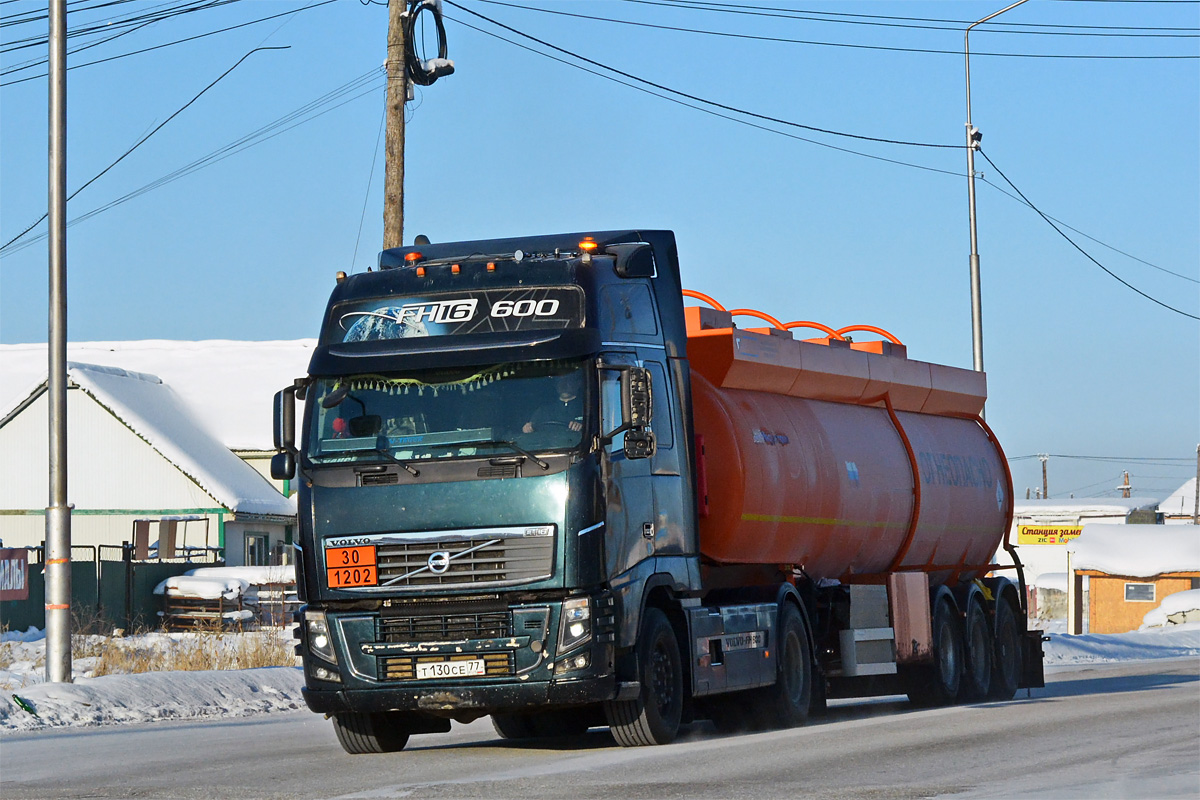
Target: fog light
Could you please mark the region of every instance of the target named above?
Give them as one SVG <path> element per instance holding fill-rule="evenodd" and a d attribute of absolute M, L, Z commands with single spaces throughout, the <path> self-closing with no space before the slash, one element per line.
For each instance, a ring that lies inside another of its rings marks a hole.
<path fill-rule="evenodd" d="M 312 672 L 312 673 L 315 678 L 323 681 L 340 683 L 340 674 L 322 667 L 315 667 Z"/>
<path fill-rule="evenodd" d="M 572 661 L 572 665 L 574 669 L 580 669 L 588 666 L 590 660 L 588 654 L 585 653 L 575 657 Z"/>

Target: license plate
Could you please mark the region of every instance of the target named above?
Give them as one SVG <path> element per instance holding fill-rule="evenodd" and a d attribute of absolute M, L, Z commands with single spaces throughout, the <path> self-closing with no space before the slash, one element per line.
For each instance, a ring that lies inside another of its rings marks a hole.
<path fill-rule="evenodd" d="M 471 660 L 447 661 L 428 663 L 421 663 L 416 666 L 416 679 L 442 678 L 454 678 L 481 675 L 485 674 L 485 665 L 483 659 L 473 659 Z"/>

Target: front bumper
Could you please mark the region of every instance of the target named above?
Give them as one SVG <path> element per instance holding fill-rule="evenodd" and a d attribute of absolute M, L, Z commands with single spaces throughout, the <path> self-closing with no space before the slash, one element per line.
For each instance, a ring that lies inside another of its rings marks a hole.
<path fill-rule="evenodd" d="M 347 711 L 374 712 L 393 710 L 416 710 L 439 715 L 453 716 L 458 713 L 490 713 L 494 711 L 513 711 L 529 707 L 569 706 L 593 703 L 614 698 L 617 689 L 614 675 L 609 674 L 533 682 L 494 682 L 451 685 L 402 687 L 382 686 L 366 689 L 330 689 L 306 687 L 302 693 L 310 710 L 320 713 L 334 713 Z"/>

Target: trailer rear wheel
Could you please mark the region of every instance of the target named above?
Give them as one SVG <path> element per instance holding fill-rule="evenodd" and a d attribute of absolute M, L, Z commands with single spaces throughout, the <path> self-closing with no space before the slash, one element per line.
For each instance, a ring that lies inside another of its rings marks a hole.
<path fill-rule="evenodd" d="M 681 721 L 683 702 L 682 664 L 677 638 L 665 614 L 657 608 L 646 608 L 638 648 L 640 691 L 638 699 L 627 701 L 610 701 L 605 704 L 605 714 L 615 740 L 623 747 L 667 744 L 675 738 Z"/>
<path fill-rule="evenodd" d="M 963 647 L 962 642 L 962 628 L 953 609 L 948 602 L 942 601 L 935 606 L 932 626 L 934 658 L 933 666 L 921 668 L 912 675 L 912 684 L 908 691 L 909 700 L 919 705 L 944 705 L 952 703 L 957 699 L 962 680 Z"/>
<path fill-rule="evenodd" d="M 812 699 L 812 663 L 808 639 L 801 615 L 796 606 L 790 603 L 784 603 L 779 614 L 776 645 L 776 682 L 771 686 L 755 691 L 755 708 L 764 726 L 784 728 L 803 725 L 807 720 Z"/>
<path fill-rule="evenodd" d="M 1011 700 L 1015 696 L 1022 670 L 1020 642 L 1020 634 L 1012 605 L 1002 597 L 997 603 L 995 618 L 994 664 L 989 695 L 989 699 L 1003 701 Z"/>
<path fill-rule="evenodd" d="M 341 712 L 331 715 L 338 741 L 348 754 L 358 754 L 398 752 L 404 748 L 409 738 L 409 734 L 404 732 L 398 712 L 379 712 L 375 713 L 355 712 Z"/>
<path fill-rule="evenodd" d="M 965 657 L 961 695 L 962 699 L 969 702 L 984 700 L 989 693 L 993 668 L 993 640 L 982 605 L 974 599 L 969 604 L 964 625 L 965 635 L 964 653 Z"/>

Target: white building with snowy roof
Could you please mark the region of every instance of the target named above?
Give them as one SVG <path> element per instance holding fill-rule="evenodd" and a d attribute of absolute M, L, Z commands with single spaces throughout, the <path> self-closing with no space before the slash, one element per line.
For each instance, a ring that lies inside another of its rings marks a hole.
<path fill-rule="evenodd" d="M 1194 477 L 1189 479 L 1174 492 L 1159 504 L 1159 511 L 1162 515 L 1164 524 L 1185 524 L 1193 522 L 1196 509 L 1196 491 L 1197 481 Z"/>
<path fill-rule="evenodd" d="M 156 375 L 115 367 L 71 362 L 68 366 L 68 501 L 73 505 L 72 542 L 78 545 L 115 545 L 133 541 L 136 520 L 188 519 L 177 546 L 221 546 L 229 564 L 265 564 L 286 556 L 295 520 L 295 501 L 284 496 L 260 472 L 236 455 L 194 407 Z M 0 537 L 8 547 L 37 546 L 45 539 L 45 509 L 48 493 L 48 397 L 44 362 L 32 387 L 0 400 Z M 199 393 L 201 406 L 211 396 L 245 403 L 247 415 L 261 421 L 265 434 L 247 436 L 243 443 L 264 450 L 269 448 L 271 391 L 222 381 L 210 375 L 211 386 Z M 7 394 L 18 372 L 0 356 L 0 374 Z M 9 357 L 14 347 L 45 350 L 42 346 L 5 346 Z"/>
<path fill-rule="evenodd" d="M 172 388 L 192 415 L 224 445 L 264 475 L 269 475 L 269 458 L 273 454 L 272 429 L 272 399 L 275 393 L 305 374 L 317 340 L 312 339 L 276 341 L 244 341 L 222 340 L 189 341 L 153 340 L 104 342 L 70 342 L 67 347 L 68 361 L 112 367 L 157 376 Z M 35 386 L 45 380 L 48 356 L 45 343 L 37 344 L 0 344 L 0 415 L 28 396 Z M 282 482 L 275 483 L 278 489 L 287 491 Z"/>

